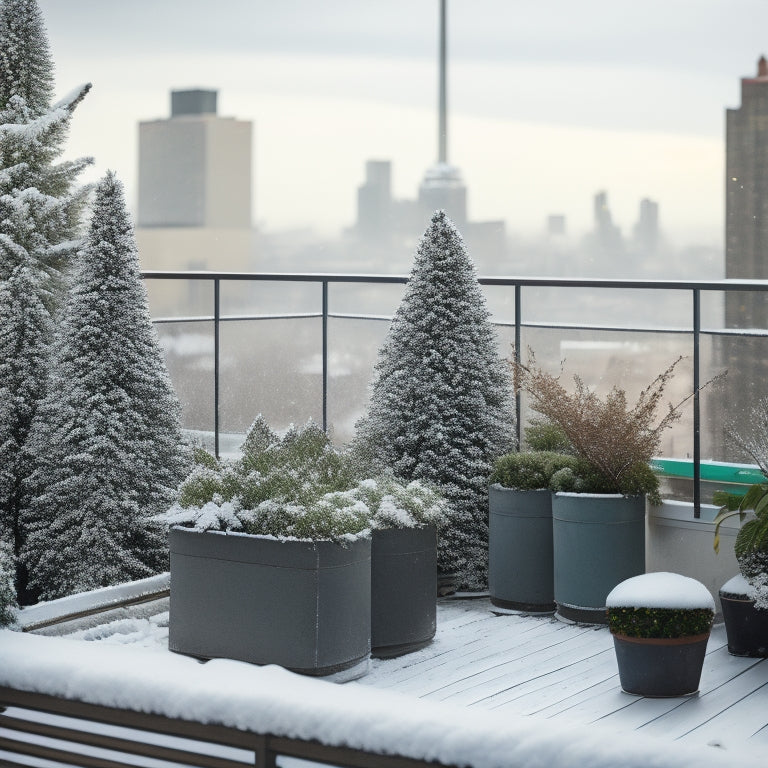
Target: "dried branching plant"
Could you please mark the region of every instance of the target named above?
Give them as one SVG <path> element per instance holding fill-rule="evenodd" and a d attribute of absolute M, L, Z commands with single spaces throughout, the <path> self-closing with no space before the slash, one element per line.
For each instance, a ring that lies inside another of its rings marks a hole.
<path fill-rule="evenodd" d="M 527 363 L 512 361 L 515 390 L 524 390 L 530 395 L 532 408 L 562 429 L 583 464 L 579 472 L 581 478 L 570 489 L 587 492 L 614 493 L 647 493 L 658 499 L 658 481 L 650 470 L 649 463 L 660 447 L 661 433 L 681 417 L 681 408 L 693 395 L 688 395 L 675 405 L 670 404 L 661 418 L 656 419 L 664 393 L 682 357 L 677 359 L 642 391 L 634 404 L 630 405 L 625 391 L 615 385 L 603 399 L 591 389 L 580 376 L 573 375 L 574 388 L 571 392 L 561 383 L 560 378 L 543 370 L 537 364 L 533 353 L 530 349 Z"/>

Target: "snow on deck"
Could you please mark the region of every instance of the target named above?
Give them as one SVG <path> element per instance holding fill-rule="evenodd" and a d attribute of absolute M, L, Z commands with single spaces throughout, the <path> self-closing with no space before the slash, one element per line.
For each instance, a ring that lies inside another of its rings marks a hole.
<path fill-rule="evenodd" d="M 414 756 L 429 755 L 430 759 L 467 758 L 470 744 L 487 755 L 474 764 L 500 764 L 493 758 L 512 748 L 521 765 L 645 765 L 730 765 L 737 755 L 741 765 L 764 765 L 768 738 L 768 661 L 729 656 L 722 624 L 713 628 L 698 695 L 671 699 L 648 699 L 621 692 L 612 639 L 607 629 L 561 623 L 553 618 L 495 613 L 488 599 L 441 599 L 438 604 L 438 632 L 432 644 L 417 652 L 394 659 L 371 660 L 368 674 L 353 683 L 338 685 L 293 675 L 273 667 L 254 667 L 236 662 L 214 661 L 203 665 L 167 652 L 167 612 L 120 619 L 109 624 L 69 631 L 67 640 L 92 640 L 111 654 L 144 654 L 141 659 L 157 659 L 157 671 L 183 666 L 179 679 L 184 691 L 170 699 L 159 689 L 154 704 L 197 699 L 187 688 L 190 669 L 209 680 L 217 669 L 231 686 L 230 677 L 250 680 L 249 709 L 238 696 L 230 706 L 241 728 L 250 710 L 255 721 L 285 727 L 276 713 L 287 712 L 294 735 L 311 723 L 310 736 L 331 732 L 342 739 L 374 740 L 410 726 L 422 736 L 398 737 L 398 745 L 409 744 Z M 46 685 L 55 677 L 49 649 L 57 639 L 0 632 L 0 684 L 6 683 L 3 656 L 10 634 L 34 651 L 37 641 L 47 643 L 39 668 Z M 99 687 L 114 692 L 122 670 L 115 670 L 116 677 Z M 359 710 L 378 721 L 367 726 L 354 717 Z M 36 664 L 27 663 L 26 680 L 34 683 Z M 72 649 L 83 643 L 61 642 L 69 649 L 61 657 L 72 659 Z M 138 697 L 137 681 L 132 671 L 129 689 Z M 444 733 L 436 735 L 433 718 L 445 724 Z M 263 677 L 269 692 L 256 692 Z M 83 685 L 94 685 L 93 679 L 83 674 Z M 109 644 L 134 646 L 127 649 L 108 648 Z M 306 704 L 315 695 L 320 707 Z M 334 717 L 348 721 L 342 729 Z M 71 695 L 72 683 L 62 684 Z"/>

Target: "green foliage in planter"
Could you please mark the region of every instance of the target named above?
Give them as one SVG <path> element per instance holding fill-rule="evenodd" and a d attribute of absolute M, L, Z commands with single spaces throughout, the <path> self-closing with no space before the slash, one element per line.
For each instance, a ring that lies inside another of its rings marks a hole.
<path fill-rule="evenodd" d="M 607 610 L 609 626 L 611 633 L 640 638 L 673 638 L 699 635 L 710 631 L 714 616 L 713 610 L 706 608 L 686 609 L 656 608 L 611 607 Z"/>
<path fill-rule="evenodd" d="M 538 366 L 531 351 L 527 363 L 513 362 L 514 388 L 527 390 L 532 408 L 564 433 L 574 452 L 584 463 L 571 473 L 565 471 L 557 480 L 562 489 L 575 492 L 635 494 L 648 493 L 653 503 L 659 503 L 658 480 L 648 466 L 658 451 L 663 431 L 680 419 L 682 406 L 691 396 L 668 408 L 660 418 L 656 416 L 665 390 L 682 358 L 678 358 L 640 393 L 633 404 L 629 402 L 626 391 L 615 386 L 602 398 L 578 375 L 573 376 L 573 389 L 569 391 L 561 382 L 559 376 L 550 374 Z"/>
<path fill-rule="evenodd" d="M 536 452 L 548 452 L 573 455 L 574 449 L 563 429 L 555 423 L 545 418 L 534 418 L 524 429 L 524 440 L 529 449 Z"/>
<path fill-rule="evenodd" d="M 577 459 L 573 465 L 561 468 L 552 475 L 549 487 L 556 492 L 607 494 L 619 493 L 625 496 L 646 495 L 651 504 L 660 505 L 662 500 L 659 491 L 659 480 L 648 463 L 638 462 L 621 474 L 621 483 L 612 482 L 593 465 L 584 459 Z"/>
<path fill-rule="evenodd" d="M 201 530 L 240 530 L 251 534 L 286 538 L 342 540 L 349 535 L 357 535 L 369 528 L 412 527 L 430 524 L 442 527 L 448 518 L 448 505 L 439 493 L 426 484 L 416 481 L 405 484 L 388 475 L 358 482 L 355 465 L 349 454 L 335 449 L 327 435 L 312 422 L 301 428 L 293 428 L 280 440 L 260 416 L 249 431 L 240 461 L 218 461 L 204 451 L 195 451 L 196 466 L 179 488 L 177 503 L 160 518 L 165 524 L 191 526 Z"/>
<path fill-rule="evenodd" d="M 507 454 L 496 460 L 490 478 L 490 484 L 497 483 L 507 488 L 522 490 L 535 490 L 548 488 L 553 475 L 565 469 L 575 469 L 578 461 L 575 457 L 547 451 L 533 451 Z"/>

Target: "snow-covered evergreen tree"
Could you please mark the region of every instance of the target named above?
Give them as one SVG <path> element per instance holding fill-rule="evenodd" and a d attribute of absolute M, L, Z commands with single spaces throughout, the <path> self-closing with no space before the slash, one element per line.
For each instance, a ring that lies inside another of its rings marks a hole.
<path fill-rule="evenodd" d="M 167 567 L 167 546 L 159 527 L 149 519 L 166 509 L 176 488 L 188 470 L 189 450 L 184 446 L 180 426 L 180 407 L 172 389 L 157 336 L 150 319 L 145 288 L 141 280 L 133 230 L 126 209 L 122 185 L 111 172 L 97 186 L 90 229 L 72 275 L 67 301 L 57 328 L 53 362 L 47 392 L 34 421 L 28 443 L 37 465 L 29 481 L 30 504 L 23 517 L 28 534 L 23 556 L 29 565 L 31 585 L 46 599 L 147 576 Z"/>
<path fill-rule="evenodd" d="M 0 541 L 0 628 L 14 623 L 16 618 L 17 603 L 14 583 L 15 573 L 13 552 L 10 543 Z"/>
<path fill-rule="evenodd" d="M 77 247 L 80 215 L 89 189 L 75 186 L 78 174 L 91 160 L 57 162 L 64 145 L 73 111 L 91 86 L 82 86 L 52 106 L 53 74 L 47 39 L 36 0 L 0 0 L 0 290 L 3 294 L 0 309 L 0 513 L 0 539 L 12 543 L 16 558 L 24 536 L 19 517 L 23 503 L 23 480 L 28 473 L 29 459 L 21 460 L 29 426 L 42 392 L 42 363 L 51 340 L 51 315 L 59 293 L 60 271 Z M 21 600 L 28 602 L 23 563 L 18 562 L 17 589 Z"/>
<path fill-rule="evenodd" d="M 53 93 L 53 65 L 40 11 L 36 0 L 3 0 L 0 4 L 0 80 L 0 105 L 8 104 L 12 96 L 21 96 L 33 116 L 40 116 L 49 109 Z"/>
<path fill-rule="evenodd" d="M 442 569 L 459 573 L 465 587 L 482 588 L 487 582 L 488 536 L 487 482 L 493 460 L 513 444 L 514 426 L 509 369 L 499 355 L 496 337 L 474 269 L 457 229 L 443 211 L 437 211 L 420 243 L 406 292 L 379 354 L 368 414 L 358 424 L 354 448 L 373 470 L 391 469 L 399 478 L 425 480 L 440 486 L 452 506 L 452 519 L 441 537 L 438 560 Z"/>

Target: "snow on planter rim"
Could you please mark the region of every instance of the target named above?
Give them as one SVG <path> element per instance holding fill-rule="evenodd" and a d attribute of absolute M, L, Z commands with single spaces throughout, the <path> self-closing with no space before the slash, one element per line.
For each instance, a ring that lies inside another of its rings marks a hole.
<path fill-rule="evenodd" d="M 757 591 L 754 586 L 747 581 L 742 574 L 737 574 L 724 584 L 721 588 L 721 592 L 733 595 L 743 595 L 752 599 L 756 599 L 757 595 Z"/>
<path fill-rule="evenodd" d="M 629 578 L 615 587 L 606 598 L 606 607 L 611 608 L 633 607 L 638 608 L 703 609 L 715 609 L 714 599 L 708 589 L 699 581 L 679 574 L 666 572 L 652 572 Z"/>
<path fill-rule="evenodd" d="M 92 643 L 0 630 L 0 685 L 97 704 L 191 720 L 370 751 L 475 768 L 539 768 L 546 765 L 561 768 L 687 768 L 693 764 L 699 768 L 762 768 L 766 760 L 761 746 L 740 745 L 725 750 L 658 737 L 616 731 L 596 723 L 588 727 L 559 722 L 554 730 L 550 719 L 474 710 L 448 703 L 423 700 L 393 691 L 374 689 L 355 683 L 340 685 L 296 675 L 276 666 L 258 666 L 227 660 L 213 660 L 203 665 L 191 658 L 134 647 L 96 646 Z"/>

